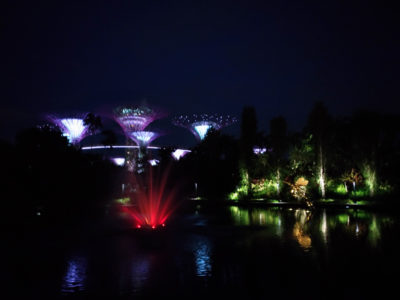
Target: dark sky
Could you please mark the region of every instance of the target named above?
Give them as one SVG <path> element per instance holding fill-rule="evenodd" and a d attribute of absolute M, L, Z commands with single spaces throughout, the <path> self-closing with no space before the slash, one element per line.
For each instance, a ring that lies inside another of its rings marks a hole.
<path fill-rule="evenodd" d="M 397 10 L 386 1 L 234 1 L 130 1 L 50 1 L 10 1 L 1 5 L 1 51 L 1 138 L 12 138 L 18 128 L 30 126 L 45 113 L 80 112 L 91 111 L 101 113 L 123 103 L 139 103 L 145 98 L 148 104 L 164 108 L 172 115 L 180 113 L 209 112 L 227 113 L 239 117 L 244 105 L 253 105 L 257 109 L 260 129 L 268 130 L 269 119 L 278 115 L 286 116 L 292 130 L 300 129 L 314 102 L 322 99 L 333 114 L 347 114 L 360 107 L 386 112 L 399 112 L 399 24 Z M 195 143 L 189 132 L 170 126 L 170 139 L 175 144 L 180 138 Z M 227 131 L 233 133 L 240 131 L 237 124 Z M 159 126 L 168 125 L 166 121 Z"/>

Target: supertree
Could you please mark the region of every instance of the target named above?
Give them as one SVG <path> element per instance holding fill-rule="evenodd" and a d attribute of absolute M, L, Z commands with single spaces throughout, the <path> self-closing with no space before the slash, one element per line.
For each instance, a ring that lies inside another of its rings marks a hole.
<path fill-rule="evenodd" d="M 84 124 L 85 115 L 80 115 L 73 117 L 58 117 L 53 115 L 49 115 L 48 119 L 57 126 L 59 127 L 63 134 L 68 139 L 70 143 L 75 145 L 79 143 L 83 138 L 89 135 L 88 125 Z"/>
<path fill-rule="evenodd" d="M 164 116 L 162 112 L 146 107 L 126 106 L 117 107 L 114 111 L 114 118 L 122 128 L 127 136 L 130 137 L 129 133 L 137 131 L 143 131 L 151 122 Z"/>
<path fill-rule="evenodd" d="M 173 125 L 180 126 L 189 129 L 195 136 L 199 140 L 203 140 L 208 132 L 211 128 L 218 130 L 222 128 L 230 125 L 238 121 L 236 118 L 228 115 L 210 114 L 195 114 L 191 115 L 180 115 L 173 119 Z"/>
<path fill-rule="evenodd" d="M 191 152 L 190 150 L 184 149 L 177 149 L 171 153 L 172 157 L 176 160 L 179 160 L 187 154 Z"/>
<path fill-rule="evenodd" d="M 147 148 L 148 145 L 154 140 L 160 136 L 160 133 L 155 132 L 151 131 L 132 131 L 134 132 L 130 132 L 129 137 L 136 143 L 139 148 Z"/>
<path fill-rule="evenodd" d="M 150 143 L 152 141 L 160 135 L 157 132 L 145 131 L 146 127 L 155 120 L 164 117 L 165 114 L 159 110 L 154 109 L 144 106 L 119 106 L 114 111 L 114 118 L 116 121 L 122 128 L 129 142 L 130 139 L 135 142 L 139 148 L 138 151 L 127 151 L 126 156 L 126 165 L 128 166 L 128 170 L 132 171 L 135 170 L 139 173 L 143 172 L 144 168 L 144 164 L 147 154 L 147 147 Z"/>

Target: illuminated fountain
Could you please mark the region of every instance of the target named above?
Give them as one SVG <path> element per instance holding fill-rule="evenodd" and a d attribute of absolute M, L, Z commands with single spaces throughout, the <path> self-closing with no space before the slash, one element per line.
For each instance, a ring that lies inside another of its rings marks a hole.
<path fill-rule="evenodd" d="M 84 116 L 81 116 L 69 118 L 64 118 L 53 116 L 49 116 L 48 119 L 52 122 L 59 127 L 63 134 L 68 140 L 72 144 L 77 144 L 85 137 L 89 134 L 88 126 L 84 124 Z"/>
<path fill-rule="evenodd" d="M 174 202 L 175 198 L 175 190 L 171 190 L 167 188 L 168 176 L 154 177 L 150 168 L 145 182 L 142 181 L 139 176 L 133 176 L 134 180 L 135 192 L 129 197 L 133 205 L 122 205 L 122 211 L 130 216 L 135 228 L 145 228 L 154 229 L 158 227 L 164 227 L 169 217 L 176 207 Z"/>
<path fill-rule="evenodd" d="M 219 130 L 236 122 L 237 119 L 228 115 L 208 114 L 194 114 L 189 116 L 187 115 L 181 115 L 177 117 L 172 121 L 174 125 L 183 127 L 189 129 L 195 136 L 199 140 L 203 140 L 211 128 L 216 129 L 214 130 Z"/>

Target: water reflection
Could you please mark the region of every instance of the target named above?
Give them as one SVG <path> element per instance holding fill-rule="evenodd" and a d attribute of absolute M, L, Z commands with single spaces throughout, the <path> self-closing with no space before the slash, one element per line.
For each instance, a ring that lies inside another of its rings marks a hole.
<path fill-rule="evenodd" d="M 282 219 L 281 210 L 278 208 L 261 209 L 255 208 L 251 209 L 243 208 L 236 206 L 232 206 L 228 209 L 230 209 L 231 216 L 235 225 L 242 226 L 270 226 L 274 228 L 276 235 L 281 236 L 283 232 L 282 225 Z"/>
<path fill-rule="evenodd" d="M 296 222 L 293 229 L 293 235 L 296 239 L 299 244 L 303 249 L 307 250 L 311 247 L 311 243 L 312 241 L 310 235 L 306 234 L 303 229 L 303 226 L 299 223 L 301 222 Z"/>
<path fill-rule="evenodd" d="M 133 291 L 135 292 L 139 292 L 144 286 L 149 277 L 150 265 L 150 261 L 147 259 L 143 258 L 139 258 L 132 263 L 132 274 L 131 272 L 132 279 L 132 283 Z"/>
<path fill-rule="evenodd" d="M 369 229 L 368 239 L 372 246 L 376 247 L 381 238 L 380 226 L 379 226 L 375 215 L 373 218 L 370 226 Z"/>
<path fill-rule="evenodd" d="M 308 251 L 311 247 L 312 242 L 311 237 L 307 232 L 308 228 L 307 227 L 309 221 L 310 221 L 312 216 L 312 212 L 308 210 L 301 209 L 297 209 L 294 214 L 296 222 L 294 223 L 293 230 L 293 235 L 299 244 L 303 249 Z"/>
<path fill-rule="evenodd" d="M 381 228 L 386 223 L 391 222 L 390 218 L 377 217 L 375 213 L 360 209 L 324 210 L 289 209 L 281 208 L 259 208 L 253 209 L 231 206 L 229 211 L 233 224 L 240 226 L 262 226 L 268 228 L 267 234 L 272 232 L 280 237 L 285 233 L 293 237 L 304 251 L 308 251 L 313 247 L 314 241 L 321 243 L 326 246 L 330 241 L 330 233 L 333 229 L 343 233 L 354 239 L 366 241 L 371 247 L 377 247 L 381 239 Z"/>
<path fill-rule="evenodd" d="M 196 268 L 196 275 L 200 277 L 210 277 L 212 272 L 211 257 L 212 248 L 209 239 L 208 239 L 204 237 L 198 237 L 194 244 L 194 246 L 193 250 Z"/>
<path fill-rule="evenodd" d="M 62 293 L 71 293 L 80 292 L 85 290 L 86 275 L 87 265 L 87 260 L 83 257 L 73 257 L 68 261 L 68 265 L 66 273 L 63 279 L 62 286 L 62 290 L 61 288 Z"/>
<path fill-rule="evenodd" d="M 327 244 L 328 239 L 327 235 L 328 233 L 328 229 L 327 216 L 326 211 L 324 208 L 322 215 L 320 226 L 320 230 L 324 243 Z"/>

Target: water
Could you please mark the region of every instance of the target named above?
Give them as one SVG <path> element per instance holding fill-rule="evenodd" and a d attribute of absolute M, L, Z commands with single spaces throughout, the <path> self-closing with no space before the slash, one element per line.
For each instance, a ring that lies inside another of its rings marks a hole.
<path fill-rule="evenodd" d="M 3 298 L 44 299 L 65 298 L 103 298 L 152 299 L 157 297 L 200 298 L 215 296 L 233 299 L 254 297 L 258 298 L 335 299 L 347 299 L 384 298 L 396 290 L 400 248 L 398 244 L 400 229 L 398 218 L 394 215 L 358 209 L 330 210 L 310 210 L 272 207 L 268 208 L 241 208 L 236 206 L 215 208 L 206 208 L 198 205 L 180 212 L 164 229 L 149 232 L 130 229 L 129 221 L 122 216 L 115 216 L 103 222 L 77 228 L 42 230 L 31 230 L 24 234 L 8 232 L 3 239 L 1 278 Z"/>

